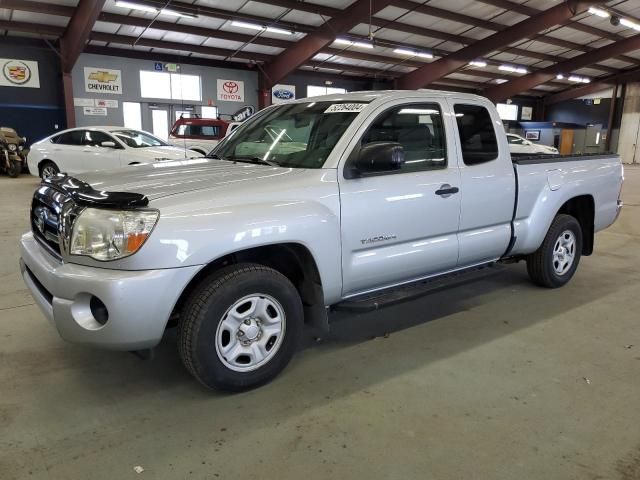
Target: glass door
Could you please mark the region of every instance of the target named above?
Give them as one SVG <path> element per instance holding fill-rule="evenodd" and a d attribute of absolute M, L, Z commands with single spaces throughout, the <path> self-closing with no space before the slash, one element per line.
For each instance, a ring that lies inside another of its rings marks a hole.
<path fill-rule="evenodd" d="M 168 117 L 168 109 L 155 108 L 157 109 L 152 109 L 152 131 L 155 136 L 164 140 L 168 139 L 169 128 Z"/>

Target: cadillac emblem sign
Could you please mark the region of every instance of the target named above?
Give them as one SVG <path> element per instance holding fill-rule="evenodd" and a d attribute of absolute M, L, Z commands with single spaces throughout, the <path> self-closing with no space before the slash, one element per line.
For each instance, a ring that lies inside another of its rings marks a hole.
<path fill-rule="evenodd" d="M 3 65 L 3 75 L 6 80 L 12 84 L 17 85 L 24 85 L 30 81 L 32 74 L 31 70 L 27 64 L 18 60 L 8 60 Z"/>

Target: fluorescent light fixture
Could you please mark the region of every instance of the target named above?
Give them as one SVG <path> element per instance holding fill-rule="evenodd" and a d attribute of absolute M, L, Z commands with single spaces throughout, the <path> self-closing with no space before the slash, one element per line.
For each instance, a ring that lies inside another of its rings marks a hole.
<path fill-rule="evenodd" d="M 266 31 L 268 32 L 282 34 L 288 35 L 292 35 L 294 32 L 287 30 L 275 27 L 266 27 Z"/>
<path fill-rule="evenodd" d="M 132 2 L 116 0 L 115 5 L 118 7 L 125 8 L 142 11 L 152 13 L 158 13 L 158 9 L 149 6 L 138 4 Z"/>
<path fill-rule="evenodd" d="M 602 18 L 606 18 L 610 17 L 610 15 L 607 11 L 594 7 L 590 7 L 588 11 L 590 13 L 597 16 Z"/>
<path fill-rule="evenodd" d="M 590 79 L 589 79 L 585 77 L 581 77 L 576 75 L 572 75 L 568 77 L 569 82 L 570 81 L 580 83 L 590 83 Z"/>
<path fill-rule="evenodd" d="M 250 29 L 257 30 L 264 30 L 264 27 L 260 25 L 256 24 L 248 23 L 249 22 L 235 21 L 235 20 L 231 22 L 231 26 L 235 26 L 237 27 Z"/>
<path fill-rule="evenodd" d="M 353 41 L 343 38 L 336 38 L 334 42 L 339 44 L 358 47 L 363 48 L 367 48 L 371 49 L 374 48 L 373 44 L 368 42 L 357 41 Z"/>
<path fill-rule="evenodd" d="M 509 80 L 503 79 L 495 79 L 495 83 L 500 84 L 506 83 Z"/>
<path fill-rule="evenodd" d="M 374 47 L 372 43 L 356 41 L 351 44 L 354 46 L 362 48 L 366 48 L 373 49 Z"/>
<path fill-rule="evenodd" d="M 424 52 L 411 50 L 403 48 L 397 48 L 393 50 L 393 52 L 402 55 L 413 56 L 417 56 L 423 58 L 431 59 L 434 58 L 432 54 L 428 52 Z"/>
<path fill-rule="evenodd" d="M 487 66 L 487 63 L 484 61 L 478 60 L 476 60 L 469 62 L 470 67 L 471 66 L 479 67 L 483 68 Z"/>
<path fill-rule="evenodd" d="M 276 33 L 290 35 L 294 32 L 288 30 L 282 29 L 275 27 L 270 27 L 252 23 L 240 21 L 235 21 L 235 20 L 231 22 L 231 25 L 236 27 L 249 29 L 261 31 L 267 31 L 272 33 Z"/>
<path fill-rule="evenodd" d="M 171 16 L 185 18 L 197 18 L 197 15 L 179 12 L 174 10 L 168 9 L 162 9 L 160 12 L 161 14 Z"/>
<path fill-rule="evenodd" d="M 529 73 L 527 69 L 523 67 L 514 66 L 510 65 L 500 65 L 498 68 L 499 70 L 504 71 L 515 73 L 520 73 L 524 74 Z"/>
<path fill-rule="evenodd" d="M 621 18 L 620 20 L 620 24 L 628 28 L 634 29 L 635 30 L 640 31 L 640 24 L 638 24 L 632 21 L 625 18 Z"/>

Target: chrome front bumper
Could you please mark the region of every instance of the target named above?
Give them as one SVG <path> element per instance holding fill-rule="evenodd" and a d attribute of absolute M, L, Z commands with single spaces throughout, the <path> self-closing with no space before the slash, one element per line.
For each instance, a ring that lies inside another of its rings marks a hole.
<path fill-rule="evenodd" d="M 137 350 L 156 346 L 161 339 L 172 311 L 180 295 L 189 282 L 201 267 L 194 266 L 171 269 L 136 271 L 113 270 L 63 263 L 50 254 L 36 241 L 30 232 L 21 238 L 21 255 L 20 266 L 24 280 L 37 304 L 49 321 L 54 324 L 62 338 L 71 342 L 121 350 Z M 91 297 L 97 297 L 104 305 L 108 313 L 108 321 L 99 322 L 91 306 Z"/>

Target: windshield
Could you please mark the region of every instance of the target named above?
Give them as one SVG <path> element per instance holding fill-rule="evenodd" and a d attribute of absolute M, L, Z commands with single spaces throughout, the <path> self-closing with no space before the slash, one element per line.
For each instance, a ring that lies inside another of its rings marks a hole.
<path fill-rule="evenodd" d="M 286 167 L 301 168 L 321 168 L 338 141 L 359 112 L 367 105 L 363 102 L 354 103 L 334 102 L 310 102 L 289 104 L 272 108 L 263 114 L 250 119 L 212 151 L 211 155 L 227 160 L 248 161 L 259 161 Z"/>
<path fill-rule="evenodd" d="M 129 147 L 134 148 L 154 147 L 161 146 L 167 146 L 167 143 L 147 133 L 135 130 L 119 130 L 110 132 Z"/>

